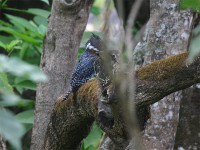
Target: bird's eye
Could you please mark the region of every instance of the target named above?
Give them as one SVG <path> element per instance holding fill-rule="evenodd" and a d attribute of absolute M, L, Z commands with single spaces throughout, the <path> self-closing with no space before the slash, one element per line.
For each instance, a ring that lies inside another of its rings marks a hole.
<path fill-rule="evenodd" d="M 98 54 L 98 52 L 96 50 L 92 49 L 89 50 L 90 54 Z"/>

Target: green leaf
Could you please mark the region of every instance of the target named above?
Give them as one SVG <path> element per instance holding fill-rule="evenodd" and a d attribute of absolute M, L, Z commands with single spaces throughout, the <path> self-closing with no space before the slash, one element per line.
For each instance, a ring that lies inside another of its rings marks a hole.
<path fill-rule="evenodd" d="M 5 14 L 8 19 L 15 25 L 17 23 L 21 25 L 23 27 L 33 32 L 37 32 L 37 28 L 31 24 L 30 23 L 30 22 L 23 18 L 14 16 L 12 15 Z"/>
<path fill-rule="evenodd" d="M 190 8 L 198 12 L 200 12 L 200 0 L 181 0 L 180 2 L 180 6 L 182 9 L 186 9 Z"/>
<path fill-rule="evenodd" d="M 42 82 L 47 81 L 47 76 L 45 76 L 45 74 L 40 71 L 39 67 L 38 67 L 28 64 L 17 58 L 12 58 L 14 57 L 9 58 L 5 56 L 1 55 L 0 56 L 0 72 L 4 72 L 6 71 L 16 76 L 19 76 L 32 81 L 37 82 Z M 16 68 L 17 65 L 17 70 Z"/>
<path fill-rule="evenodd" d="M 10 42 L 11 41 L 16 39 L 12 36 L 5 35 L 7 36 L 0 35 L 0 41 L 5 44 L 9 44 Z M 1 28 L 1 27 L 0 26 L 0 28 Z"/>
<path fill-rule="evenodd" d="M 22 59 L 23 60 L 26 55 L 26 53 L 29 49 L 29 44 L 25 42 L 24 42 L 21 49 L 19 53 L 20 59 Z"/>
<path fill-rule="evenodd" d="M 28 12 L 35 15 L 43 17 L 46 19 L 50 14 L 50 12 L 46 10 L 35 8 L 31 8 L 26 11 Z"/>
<path fill-rule="evenodd" d="M 34 104 L 34 101 L 32 100 L 21 99 L 20 97 L 12 93 L 10 93 L 5 91 L 1 94 L 1 98 L 2 100 L 0 102 L 0 107 L 5 107 L 16 106 L 20 107 L 33 108 Z"/>
<path fill-rule="evenodd" d="M 6 45 L 2 42 L 0 40 L 0 47 L 3 47 L 1 48 L 6 49 Z"/>
<path fill-rule="evenodd" d="M 0 10 L 4 8 L 5 7 L 7 7 L 7 4 L 6 4 L 8 0 L 1 0 L 0 3 L 0 7 L 1 9 Z"/>
<path fill-rule="evenodd" d="M 88 138 L 84 139 L 84 149 L 91 150 L 93 150 L 93 146 L 95 150 L 96 149 L 98 148 L 102 135 L 102 132 L 100 128 L 95 124 L 97 123 L 94 123 L 92 129 L 90 133 L 87 137 Z"/>
<path fill-rule="evenodd" d="M 21 123 L 28 124 L 33 124 L 34 120 L 34 110 L 32 109 L 30 110 L 26 110 L 28 111 L 21 112 L 16 115 L 17 120 Z"/>
<path fill-rule="evenodd" d="M 43 2 L 47 4 L 48 5 L 49 5 L 49 1 L 47 0 L 40 0 Z"/>
<path fill-rule="evenodd" d="M 31 37 L 18 32 L 15 30 L 11 28 L 6 27 L 2 27 L 1 26 L 0 31 L 3 31 L 18 37 L 25 41 L 35 45 L 41 45 L 41 40 L 37 40 Z"/>
<path fill-rule="evenodd" d="M 45 35 L 47 29 L 46 26 L 45 26 L 41 24 L 42 25 L 39 25 L 38 31 L 42 36 L 43 34 L 42 39 L 43 39 Z"/>
<path fill-rule="evenodd" d="M 20 99 L 21 98 L 12 93 L 7 92 L 9 91 L 4 91 L 2 95 L 1 94 L 1 98 L 4 100 L 0 101 L 0 106 L 2 107 L 15 106 L 19 103 Z"/>
<path fill-rule="evenodd" d="M 47 19 L 44 19 L 44 17 L 39 16 L 35 16 L 33 19 L 37 25 L 44 25 L 46 28 L 48 24 Z"/>
<path fill-rule="evenodd" d="M 80 58 L 80 57 L 84 51 L 86 49 L 84 48 L 79 48 L 78 53 L 78 58 Z"/>
<path fill-rule="evenodd" d="M 96 6 L 93 6 L 91 10 L 91 13 L 95 15 L 96 16 L 98 16 L 100 13 L 100 8 Z"/>
<path fill-rule="evenodd" d="M 5 50 L 10 53 L 15 49 L 20 49 L 21 47 L 17 44 L 21 44 L 23 42 L 20 40 L 14 40 L 12 41 L 8 44 L 4 44 L 4 43 L 0 41 L 0 47 L 1 47 Z"/>
<path fill-rule="evenodd" d="M 7 52 L 9 52 L 9 55 L 14 49 L 18 49 L 22 48 L 18 45 L 23 43 L 22 42 L 21 40 L 15 40 L 11 41 L 8 45 L 7 43 L 6 48 Z"/>
<path fill-rule="evenodd" d="M 34 108 L 34 104 L 35 104 L 33 100 L 21 99 L 17 104 L 16 106 L 21 107 L 28 108 L 32 108 L 30 109 Z"/>
<path fill-rule="evenodd" d="M 24 81 L 16 83 L 14 86 L 18 88 L 23 88 L 27 89 L 36 90 L 36 84 L 29 80 L 24 80 Z"/>
<path fill-rule="evenodd" d="M 86 150 L 97 150 L 97 148 L 96 148 L 92 145 L 91 145 L 88 147 L 83 149 Z"/>
<path fill-rule="evenodd" d="M 8 27 L 12 27 L 12 25 L 2 20 L 0 20 L 0 25 L 7 26 Z"/>
<path fill-rule="evenodd" d="M 11 85 L 10 85 L 8 81 L 7 74 L 5 73 L 0 73 L 0 88 L 2 92 L 2 90 L 8 92 L 13 93 L 13 89 Z"/>
<path fill-rule="evenodd" d="M 22 149 L 21 144 L 21 139 L 23 135 L 24 131 L 24 129 L 23 127 L 10 111 L 4 109 L 0 109 L 0 133 L 3 137 L 4 138 L 17 150 L 21 150 Z"/>

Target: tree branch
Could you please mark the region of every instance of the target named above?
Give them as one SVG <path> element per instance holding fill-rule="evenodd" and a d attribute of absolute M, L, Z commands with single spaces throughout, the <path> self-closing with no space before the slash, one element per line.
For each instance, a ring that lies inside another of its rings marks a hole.
<path fill-rule="evenodd" d="M 200 75 L 199 77 L 200 70 L 199 61 L 200 63 L 199 57 L 191 64 L 187 64 L 187 59 L 188 55 L 187 53 L 184 53 L 177 55 L 169 57 L 169 58 L 157 61 L 138 70 L 137 73 L 138 78 L 137 81 L 136 101 L 136 105 L 140 106 L 153 104 L 162 98 L 174 92 L 179 90 L 184 89 L 196 83 L 200 82 Z"/>
<path fill-rule="evenodd" d="M 90 127 L 97 116 L 97 104 L 99 99 L 101 95 L 101 92 L 100 87 L 97 80 L 90 80 L 80 88 L 76 94 L 76 99 L 73 99 L 75 95 L 71 94 L 70 94 L 69 98 L 65 101 L 63 103 L 63 97 L 61 97 L 56 101 L 51 118 L 47 131 L 46 136 L 44 147 L 43 149 L 50 150 L 50 149 L 54 150 L 69 149 L 77 149 L 82 139 L 88 134 Z"/>
<path fill-rule="evenodd" d="M 99 121 L 98 118 L 98 103 L 102 102 L 102 90 L 99 82 L 97 79 L 93 79 L 84 84 L 75 94 L 71 94 L 67 101 L 62 102 L 62 97 L 58 99 L 54 106 L 54 108 L 46 134 L 45 144 L 44 145 L 45 149 L 72 149 L 77 148 L 81 141 L 87 134 L 92 123 L 95 120 Z M 183 52 L 183 54 L 175 55 L 163 60 L 157 61 L 140 69 L 136 71 L 136 96 L 135 103 L 138 108 L 142 108 L 146 106 L 154 103 L 158 101 L 162 98 L 173 92 L 186 88 L 196 83 L 200 82 L 200 56 L 191 64 L 187 64 L 186 61 L 188 54 Z M 114 125 L 110 127 L 104 125 L 99 122 L 100 126 L 113 141 L 121 148 L 125 148 L 127 145 L 128 134 L 127 136 L 126 126 L 120 116 L 121 112 L 119 111 L 121 110 L 120 106 L 116 100 L 117 89 L 113 86 L 109 86 L 107 94 L 109 104 L 105 104 L 111 107 L 114 119 Z M 109 92 L 113 90 L 115 92 Z"/>

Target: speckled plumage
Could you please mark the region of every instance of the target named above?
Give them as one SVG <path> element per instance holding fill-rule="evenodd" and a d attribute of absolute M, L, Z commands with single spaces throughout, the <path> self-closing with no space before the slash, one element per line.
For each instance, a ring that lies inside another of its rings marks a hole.
<path fill-rule="evenodd" d="M 70 88 L 66 95 L 65 94 L 64 100 L 66 100 L 70 94 L 71 92 L 75 92 L 79 87 L 85 83 L 95 75 L 95 71 L 94 66 L 95 61 L 99 58 L 99 52 L 101 48 L 101 40 L 98 36 L 93 34 L 90 38 L 86 44 L 85 50 L 83 54 L 81 55 L 77 64 L 76 65 L 72 74 L 72 76 L 70 84 Z"/>

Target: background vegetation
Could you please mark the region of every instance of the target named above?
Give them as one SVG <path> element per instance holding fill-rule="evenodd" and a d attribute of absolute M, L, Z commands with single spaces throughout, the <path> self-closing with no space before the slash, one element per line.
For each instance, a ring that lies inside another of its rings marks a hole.
<path fill-rule="evenodd" d="M 33 125 L 34 115 L 34 110 L 36 87 L 37 82 L 48 82 L 48 78 L 40 71 L 39 67 L 42 50 L 42 44 L 46 31 L 48 23 L 47 19 L 50 13 L 50 5 L 48 0 L 40 0 L 40 8 L 34 7 L 34 8 L 30 5 L 25 8 L 20 8 L 20 6 L 14 7 L 12 2 L 8 0 L 1 0 L 0 3 L 0 74 L 0 134 L 8 143 L 8 149 L 29 149 L 30 143 L 31 130 Z M 90 150 L 97 149 L 98 146 L 103 133 L 95 123 L 90 134 L 84 141 L 82 146 L 82 150 Z M 91 14 L 93 17 L 92 25 L 96 26 L 101 22 L 102 18 L 101 14 L 104 10 L 104 1 L 100 0 L 96 0 L 91 10 Z M 198 25 L 194 30 L 193 39 L 190 46 L 191 54 L 190 61 L 200 52 L 200 34 L 199 36 L 200 28 Z M 198 12 L 200 11 L 200 2 L 196 0 L 181 0 L 181 9 L 190 8 Z M 92 31 L 87 30 L 84 34 L 79 51 L 78 56 L 84 51 L 84 45 Z M 95 32 L 96 34 L 100 34 L 99 32 Z"/>

